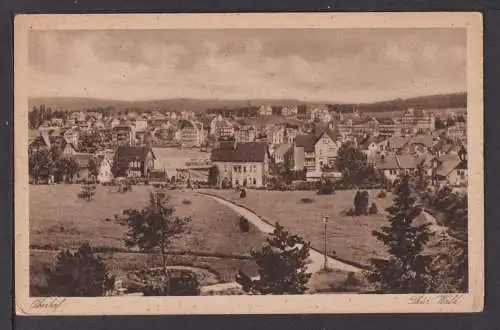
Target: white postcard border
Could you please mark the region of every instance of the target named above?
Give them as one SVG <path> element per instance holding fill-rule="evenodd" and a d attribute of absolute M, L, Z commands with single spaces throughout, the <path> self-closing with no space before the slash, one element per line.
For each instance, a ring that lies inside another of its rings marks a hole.
<path fill-rule="evenodd" d="M 17 315 L 113 315 L 136 314 L 148 315 L 159 314 L 263 314 L 328 313 L 401 313 L 476 312 L 482 310 L 484 297 L 484 206 L 483 163 L 483 112 L 482 17 L 480 13 L 334 13 L 246 14 L 105 14 L 83 15 L 20 15 L 15 17 L 15 80 L 14 142 L 15 174 L 15 302 Z M 288 296 L 213 296 L 191 297 L 136 297 L 66 298 L 57 308 L 35 308 L 33 302 L 37 299 L 29 297 L 29 199 L 27 154 L 28 138 L 27 129 L 28 99 L 26 90 L 28 59 L 28 30 L 164 29 L 284 28 L 446 28 L 467 28 L 468 144 L 469 162 L 469 293 L 456 295 L 458 303 L 442 304 L 442 295 L 434 294 L 417 295 L 331 294 Z M 423 297 L 420 304 L 410 304 L 416 296 Z"/>

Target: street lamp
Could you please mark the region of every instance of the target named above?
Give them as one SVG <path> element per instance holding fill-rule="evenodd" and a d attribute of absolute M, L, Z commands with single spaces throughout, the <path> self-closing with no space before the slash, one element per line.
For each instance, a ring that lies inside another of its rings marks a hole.
<path fill-rule="evenodd" d="M 324 229 L 324 270 L 327 270 L 327 225 L 329 217 L 328 215 L 327 215 L 323 217 Z"/>

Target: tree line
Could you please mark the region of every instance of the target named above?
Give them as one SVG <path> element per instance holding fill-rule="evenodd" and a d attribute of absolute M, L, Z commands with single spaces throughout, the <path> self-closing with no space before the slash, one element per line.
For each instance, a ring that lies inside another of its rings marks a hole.
<path fill-rule="evenodd" d="M 76 176 L 80 170 L 80 166 L 75 157 L 63 154 L 59 146 L 53 145 L 50 149 L 44 148 L 32 151 L 29 156 L 28 167 L 30 176 L 33 180 L 35 184 L 38 184 L 42 178 L 47 178 L 52 175 L 55 183 L 63 182 L 68 183 L 73 183 Z M 98 160 L 94 157 L 90 157 L 88 164 L 88 173 L 90 177 L 98 178 L 97 177 L 99 170 Z"/>

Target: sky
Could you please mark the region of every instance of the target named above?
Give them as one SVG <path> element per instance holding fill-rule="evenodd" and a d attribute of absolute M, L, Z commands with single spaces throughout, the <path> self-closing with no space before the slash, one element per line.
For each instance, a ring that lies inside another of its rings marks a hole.
<path fill-rule="evenodd" d="M 235 29 L 213 30 L 118 30 L 31 31 L 29 35 L 29 97 L 84 97 L 123 100 L 143 100 L 176 98 L 231 99 L 284 98 L 311 101 L 348 102 L 370 102 L 400 98 L 466 91 L 466 29 Z"/>

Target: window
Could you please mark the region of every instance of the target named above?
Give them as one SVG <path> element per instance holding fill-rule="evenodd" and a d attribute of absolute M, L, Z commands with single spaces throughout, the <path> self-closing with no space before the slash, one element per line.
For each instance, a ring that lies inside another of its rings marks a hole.
<path fill-rule="evenodd" d="M 224 172 L 227 172 L 227 165 L 224 165 Z"/>
<path fill-rule="evenodd" d="M 243 172 L 247 172 L 247 166 L 243 166 Z"/>
<path fill-rule="evenodd" d="M 253 184 L 256 185 L 256 179 L 254 177 L 253 181 Z"/>

